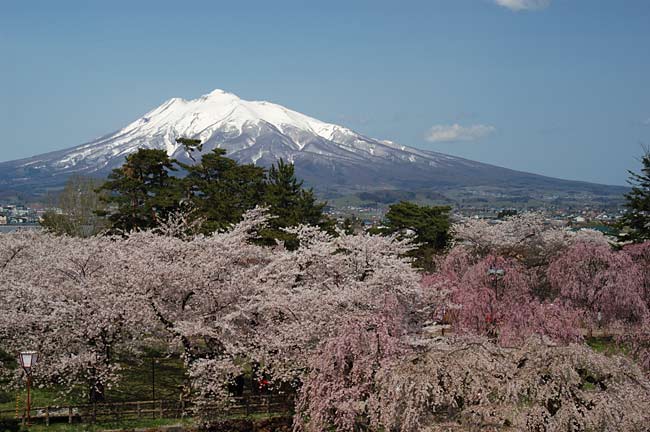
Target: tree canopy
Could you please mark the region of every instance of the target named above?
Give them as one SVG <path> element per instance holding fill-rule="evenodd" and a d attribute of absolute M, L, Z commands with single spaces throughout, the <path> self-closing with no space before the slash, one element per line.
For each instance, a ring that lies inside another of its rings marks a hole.
<path fill-rule="evenodd" d="M 59 235 L 66 235 L 80 237 L 86 237 L 98 234 L 108 227 L 106 221 L 96 213 L 103 211 L 105 205 L 102 199 L 105 193 L 97 190 L 102 184 L 101 180 L 76 175 L 69 178 L 64 188 L 57 196 L 52 205 L 61 211 L 49 210 L 44 214 L 41 224 L 47 231 Z"/>
<path fill-rule="evenodd" d="M 121 167 L 113 170 L 107 182 L 102 185 L 100 189 L 110 192 L 105 198 L 108 208 L 103 214 L 107 216 L 113 230 L 130 231 L 136 229 L 144 229 L 153 228 L 166 219 L 171 212 L 178 208 L 180 201 L 179 180 L 171 174 L 177 170 L 175 161 L 170 158 L 164 150 L 150 149 L 142 149 L 126 157 L 126 163 Z"/>
<path fill-rule="evenodd" d="M 419 267 L 429 270 L 433 268 L 433 255 L 444 250 L 450 239 L 450 214 L 451 208 L 447 206 L 422 206 L 406 201 L 402 201 L 397 204 L 391 205 L 385 216 L 384 227 L 374 231 L 385 234 L 414 235 L 414 241 L 419 246 L 409 254 L 415 259 L 414 264 Z"/>
<path fill-rule="evenodd" d="M 204 219 L 202 231 L 206 233 L 224 229 L 240 221 L 244 212 L 262 203 L 265 186 L 265 172 L 263 168 L 250 164 L 241 165 L 229 158 L 225 157 L 225 150 L 216 148 L 211 152 L 204 154 L 199 162 L 195 164 L 180 164 L 187 174 L 180 183 L 184 196 L 199 217 Z"/>
<path fill-rule="evenodd" d="M 632 186 L 632 190 L 625 195 L 626 203 L 627 213 L 622 219 L 621 224 L 623 229 L 628 231 L 630 239 L 636 242 L 641 242 L 650 239 L 650 154 L 647 149 L 641 160 L 642 164 L 641 172 L 637 173 L 629 171 L 630 176 L 628 182 Z"/>
<path fill-rule="evenodd" d="M 610 430 L 645 431 L 649 420 L 650 384 L 633 360 L 650 371 L 649 242 L 612 250 L 600 233 L 582 234 L 523 215 L 491 226 L 476 220 L 462 221 L 452 229 L 463 240 L 437 257 L 436 272 L 423 275 L 403 256 L 412 248 L 407 240 L 364 233 L 330 235 L 311 225 L 292 230 L 300 241 L 294 251 L 282 245 L 266 248 L 254 242 L 270 220 L 262 209 L 245 212 L 242 221 L 223 231 L 181 238 L 173 235 L 184 220 L 174 214 L 157 229 L 131 231 L 118 236 L 72 237 L 29 231 L 0 234 L 0 275 L 6 283 L 0 301 L 0 351 L 15 352 L 27 346 L 36 348 L 46 361 L 39 363 L 32 374 L 35 384 L 100 400 L 103 389 L 119 383 L 128 371 L 120 369 L 124 355 L 144 360 L 148 347 L 161 346 L 184 361 L 191 400 L 200 421 L 208 425 L 215 406 L 224 407 L 232 400 L 229 384 L 248 370 L 269 379 L 276 390 L 291 383 L 298 393 L 294 422 L 295 431 L 421 430 Z M 600 324 L 621 330 L 616 340 L 630 359 L 598 353 L 582 343 L 584 332 Z M 0 377 L 16 384 L 21 379 L 20 370 L 0 363 Z M 439 333 L 445 314 L 454 327 L 451 337 Z M 539 285 L 550 283 L 551 298 L 538 299 Z"/>
<path fill-rule="evenodd" d="M 108 209 L 102 213 L 107 216 L 113 231 L 129 232 L 135 229 L 148 229 L 157 227 L 174 212 L 188 208 L 192 209 L 192 218 L 202 221 L 200 231 L 206 234 L 225 229 L 241 221 L 243 214 L 257 206 L 268 207 L 271 217 L 267 229 L 262 231 L 258 240 L 265 244 L 275 244 L 278 240 L 286 242 L 291 247 L 296 247 L 296 237 L 282 229 L 303 224 L 318 226 L 326 229 L 332 226 L 323 212 L 325 204 L 317 202 L 313 190 L 303 188 L 303 182 L 296 178 L 293 165 L 280 160 L 267 171 L 252 164 L 242 164 L 225 156 L 225 150 L 218 148 L 206 153 L 197 161 L 193 152 L 203 150 L 199 140 L 181 138 L 176 141 L 182 145 L 194 163 L 184 163 L 171 158 L 162 150 L 141 149 L 137 152 L 128 156 L 125 164 L 111 173 L 108 181 L 101 186 L 101 190 L 109 192 L 105 199 Z"/>
<path fill-rule="evenodd" d="M 269 221 L 269 227 L 262 232 L 263 242 L 267 243 L 276 239 L 286 242 L 288 247 L 292 249 L 297 246 L 295 235 L 288 233 L 282 229 L 301 224 L 305 224 L 327 229 L 331 228 L 331 223 L 325 216 L 323 212 L 326 203 L 317 203 L 312 189 L 303 189 L 303 181 L 296 179 L 294 165 L 285 163 L 281 158 L 277 164 L 269 169 L 265 185 L 263 203 L 269 207 L 270 213 L 276 217 Z"/>

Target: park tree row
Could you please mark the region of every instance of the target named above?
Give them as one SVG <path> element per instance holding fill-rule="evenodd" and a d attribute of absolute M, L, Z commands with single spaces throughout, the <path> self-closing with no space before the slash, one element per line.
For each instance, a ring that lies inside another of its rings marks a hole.
<path fill-rule="evenodd" d="M 269 247 L 282 240 L 289 248 L 297 247 L 295 234 L 287 232 L 287 228 L 308 225 L 317 227 L 331 234 L 335 234 L 335 222 L 324 214 L 325 203 L 317 201 L 313 190 L 303 187 L 303 182 L 296 178 L 294 165 L 280 160 L 268 169 L 250 164 L 242 164 L 225 156 L 225 150 L 218 148 L 204 154 L 197 160 L 193 154 L 202 150 L 200 141 L 182 138 L 177 140 L 186 150 L 193 163 L 189 164 L 170 158 L 164 150 L 142 149 L 126 157 L 124 165 L 114 170 L 106 181 L 80 177 L 72 177 L 57 200 L 64 213 L 47 212 L 42 223 L 51 233 L 85 237 L 103 233 L 126 233 L 136 230 L 158 229 L 172 215 L 183 213 L 193 231 L 179 234 L 186 235 L 197 233 L 207 234 L 224 230 L 241 221 L 244 213 L 258 206 L 267 208 L 271 217 L 266 227 L 254 241 Z M 409 253 L 415 266 L 425 269 L 432 269 L 434 255 L 444 250 L 450 242 L 450 206 L 422 206 L 404 201 L 391 206 L 382 225 L 373 230 L 374 234 L 390 235 L 398 232 L 402 237 L 413 237 L 419 246 Z M 350 235 L 355 230 L 352 219 L 346 219 L 339 227 Z"/>
<path fill-rule="evenodd" d="M 64 214 L 47 213 L 43 225 L 54 233 L 80 236 L 97 234 L 102 231 L 113 233 L 124 233 L 136 230 L 156 229 L 173 214 L 182 211 L 197 224 L 193 225 L 203 234 L 223 230 L 241 221 L 243 214 L 257 206 L 267 207 L 272 217 L 258 240 L 264 244 L 275 244 L 277 239 L 288 243 L 291 247 L 295 247 L 295 237 L 282 229 L 302 224 L 311 225 L 330 231 L 333 223 L 322 213 L 326 203 L 317 202 L 312 190 L 303 187 L 303 182 L 296 178 L 293 165 L 280 160 L 268 170 L 251 164 L 240 164 L 225 156 L 225 150 L 218 148 L 201 156 L 200 160 L 196 160 L 193 153 L 202 150 L 200 141 L 181 138 L 176 141 L 184 146 L 194 163 L 187 164 L 169 157 L 164 150 L 142 149 L 126 157 L 125 165 L 113 170 L 106 182 L 81 178 L 73 178 L 64 190 L 59 201 L 64 208 Z M 76 202 L 74 197 L 87 197 L 84 202 Z"/>

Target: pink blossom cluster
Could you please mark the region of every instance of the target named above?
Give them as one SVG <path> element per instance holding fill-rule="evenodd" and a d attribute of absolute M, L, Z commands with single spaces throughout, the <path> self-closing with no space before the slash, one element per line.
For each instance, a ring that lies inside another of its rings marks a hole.
<path fill-rule="evenodd" d="M 602 234 L 590 230 L 572 231 L 545 221 L 539 214 L 526 214 L 501 222 L 491 222 L 480 220 L 465 220 L 455 226 L 456 243 L 446 255 L 438 259 L 437 272 L 423 277 L 423 285 L 435 290 L 448 289 L 454 306 L 451 318 L 456 332 L 490 337 L 505 346 L 517 345 L 533 334 L 542 335 L 558 343 L 574 342 L 595 331 L 613 335 L 628 348 L 644 367 L 650 366 L 650 341 L 647 330 L 650 317 L 650 242 L 626 246 L 621 251 L 614 248 Z"/>

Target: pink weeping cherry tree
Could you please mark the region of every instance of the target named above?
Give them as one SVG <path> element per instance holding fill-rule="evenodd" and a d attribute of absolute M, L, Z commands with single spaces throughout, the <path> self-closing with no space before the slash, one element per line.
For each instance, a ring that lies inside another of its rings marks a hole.
<path fill-rule="evenodd" d="M 642 289 L 640 294 L 648 309 L 650 310 L 650 241 L 642 243 L 628 245 L 623 248 L 623 252 L 629 256 L 636 265 L 638 270 L 641 274 L 642 278 Z"/>
<path fill-rule="evenodd" d="M 369 317 L 362 321 L 352 321 L 343 325 L 338 335 L 323 342 L 308 363 L 308 371 L 301 389 L 296 408 L 297 414 L 294 419 L 294 429 L 298 431 L 322 431 L 332 427 L 339 431 L 354 431 L 369 418 L 369 405 L 374 389 L 376 374 L 387 360 L 393 360 L 409 352 L 409 347 L 404 344 L 401 327 L 404 323 L 397 316 L 394 310 L 386 310 L 373 317 Z"/>
<path fill-rule="evenodd" d="M 650 383 L 635 364 L 625 357 L 600 355 L 584 345 L 555 346 L 547 344 L 534 337 L 518 348 L 504 348 L 477 337 L 433 339 L 426 350 L 401 356 L 385 362 L 377 373 L 368 406 L 370 430 L 409 432 L 430 431 L 520 431 L 525 432 L 583 430 L 622 430 L 634 432 L 646 432 L 650 418 Z"/>
<path fill-rule="evenodd" d="M 571 306 L 584 312 L 588 325 L 605 325 L 616 322 L 627 324 L 639 322 L 648 312 L 648 306 L 644 300 L 644 276 L 628 253 L 613 251 L 610 247 L 586 242 L 581 242 L 573 245 L 554 259 L 548 267 L 547 273 L 549 282 L 560 298 Z"/>
<path fill-rule="evenodd" d="M 533 294 L 538 280 L 535 272 L 528 269 L 515 259 L 492 255 L 480 259 L 474 258 L 469 249 L 461 247 L 456 248 L 444 259 L 439 264 L 440 272 L 423 278 L 423 284 L 431 289 L 438 290 L 446 288 L 451 292 L 450 297 L 454 331 L 463 333 L 487 336 L 499 341 L 503 345 L 520 345 L 529 335 L 538 334 L 563 343 L 581 340 L 578 324 L 578 315 L 574 310 L 566 308 L 561 303 L 541 302 Z"/>
<path fill-rule="evenodd" d="M 623 252 L 630 256 L 636 265 L 642 279 L 642 286 L 640 295 L 646 307 L 646 313 L 643 319 L 635 324 L 628 326 L 618 339 L 625 346 L 630 350 L 630 354 L 634 356 L 642 367 L 650 374 L 650 267 L 650 242 L 644 242 L 644 243 L 628 245 L 623 248 Z"/>

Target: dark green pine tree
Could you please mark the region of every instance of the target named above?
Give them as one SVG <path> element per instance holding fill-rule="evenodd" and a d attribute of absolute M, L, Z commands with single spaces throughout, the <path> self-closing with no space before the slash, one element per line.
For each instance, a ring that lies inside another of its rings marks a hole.
<path fill-rule="evenodd" d="M 182 146 L 189 157 L 193 162 L 197 162 L 193 155 L 194 151 L 202 152 L 203 146 L 200 140 L 196 139 L 184 138 L 179 138 L 175 141 Z"/>
<path fill-rule="evenodd" d="M 333 222 L 323 213 L 326 203 L 317 203 L 313 190 L 303 188 L 303 181 L 296 180 L 294 164 L 287 164 L 281 159 L 268 170 L 264 198 L 264 203 L 269 207 L 269 211 L 275 218 L 270 221 L 269 228 L 262 232 L 262 244 L 274 244 L 276 240 L 284 241 L 287 247 L 291 249 L 299 246 L 296 237 L 283 231 L 281 229 L 302 224 L 317 226 L 326 230 L 332 230 Z"/>
<path fill-rule="evenodd" d="M 201 161 L 195 165 L 178 164 L 188 173 L 182 182 L 186 198 L 190 201 L 198 216 L 205 220 L 202 227 L 205 234 L 224 229 L 240 221 L 244 212 L 255 207 L 262 202 L 264 193 L 264 169 L 251 164 L 240 165 L 235 161 L 224 156 L 226 151 L 216 147 L 214 150 L 202 156 Z"/>
<path fill-rule="evenodd" d="M 642 164 L 641 173 L 636 173 L 632 171 L 628 171 L 630 175 L 628 182 L 632 187 L 631 191 L 625 195 L 627 214 L 621 219 L 620 226 L 623 233 L 627 233 L 630 239 L 636 242 L 642 242 L 650 239 L 650 154 L 647 148 L 645 154 L 642 158 Z"/>
<path fill-rule="evenodd" d="M 134 229 L 145 229 L 157 227 L 161 221 L 166 220 L 170 212 L 176 210 L 182 197 L 179 180 L 171 175 L 176 169 L 174 165 L 175 161 L 169 157 L 164 150 L 142 149 L 126 157 L 126 163 L 121 167 L 113 170 L 108 181 L 99 188 L 110 193 L 104 198 L 109 209 L 101 213 L 110 221 L 112 230 L 130 231 Z"/>
<path fill-rule="evenodd" d="M 402 201 L 397 204 L 391 205 L 385 216 L 384 225 L 381 229 L 372 230 L 376 233 L 387 234 L 398 233 L 405 236 L 409 231 L 415 236 L 414 240 L 418 245 L 417 249 L 411 252 L 410 256 L 414 258 L 414 265 L 425 270 L 433 270 L 433 256 L 446 248 L 450 239 L 450 214 L 451 208 L 447 206 L 422 206 L 406 201 Z"/>

